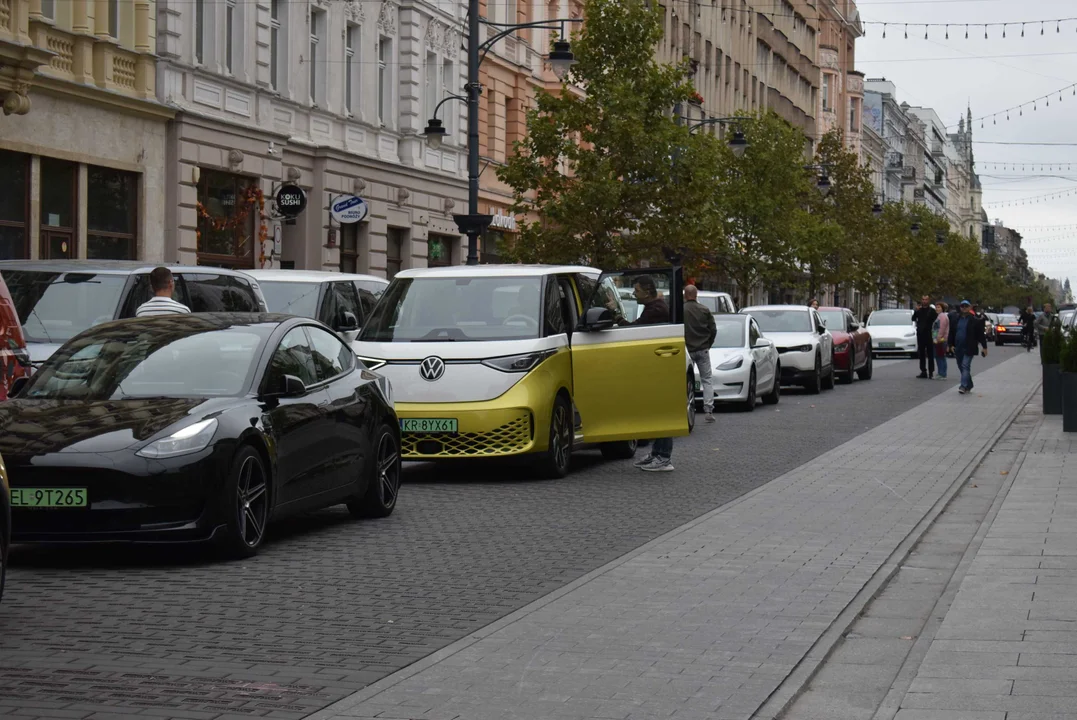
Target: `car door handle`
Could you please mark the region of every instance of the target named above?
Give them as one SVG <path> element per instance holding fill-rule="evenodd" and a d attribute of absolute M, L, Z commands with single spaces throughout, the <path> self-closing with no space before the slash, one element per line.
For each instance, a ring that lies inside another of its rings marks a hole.
<path fill-rule="evenodd" d="M 660 357 L 669 357 L 678 355 L 680 351 L 680 347 L 668 346 L 663 346 L 655 349 L 654 354 Z"/>

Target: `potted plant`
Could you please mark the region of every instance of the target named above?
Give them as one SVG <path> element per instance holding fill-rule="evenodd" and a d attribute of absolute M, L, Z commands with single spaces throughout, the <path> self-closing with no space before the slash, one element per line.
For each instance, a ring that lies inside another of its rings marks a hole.
<path fill-rule="evenodd" d="M 1077 329 L 1071 328 L 1066 331 L 1060 350 L 1061 383 L 1063 412 L 1063 431 L 1068 432 L 1077 432 Z"/>
<path fill-rule="evenodd" d="M 1048 415 L 1057 415 L 1062 413 L 1061 371 L 1059 367 L 1061 347 L 1063 340 L 1060 324 L 1056 322 L 1052 324 L 1043 336 L 1041 347 L 1043 414 Z"/>

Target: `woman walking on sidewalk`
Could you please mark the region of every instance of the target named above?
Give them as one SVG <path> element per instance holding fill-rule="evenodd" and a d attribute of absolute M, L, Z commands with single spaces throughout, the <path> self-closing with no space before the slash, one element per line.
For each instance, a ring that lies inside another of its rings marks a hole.
<path fill-rule="evenodd" d="M 932 336 L 936 361 L 937 375 L 940 380 L 946 380 L 948 371 L 947 354 L 950 322 L 947 303 L 939 301 L 936 305 L 938 315 L 932 327 Z"/>

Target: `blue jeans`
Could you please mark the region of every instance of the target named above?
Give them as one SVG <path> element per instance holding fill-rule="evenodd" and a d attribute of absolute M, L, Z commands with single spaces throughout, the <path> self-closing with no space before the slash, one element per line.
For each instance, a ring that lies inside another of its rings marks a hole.
<path fill-rule="evenodd" d="M 936 357 L 937 375 L 942 378 L 947 378 L 948 364 L 946 355 L 944 351 L 943 355 Z"/>
<path fill-rule="evenodd" d="M 662 438 L 654 440 L 651 454 L 655 457 L 667 460 L 670 460 L 673 449 L 673 438 Z"/>
<path fill-rule="evenodd" d="M 956 353 L 956 360 L 961 373 L 961 378 L 960 387 L 971 390 L 973 386 L 971 371 L 971 365 L 974 355 L 965 355 L 959 349 Z"/>

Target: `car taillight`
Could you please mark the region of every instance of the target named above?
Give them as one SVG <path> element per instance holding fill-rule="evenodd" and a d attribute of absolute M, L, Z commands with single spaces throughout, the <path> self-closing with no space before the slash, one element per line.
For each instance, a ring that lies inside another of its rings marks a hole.
<path fill-rule="evenodd" d="M 1001 325 L 1000 324 L 997 328 L 998 331 L 1003 332 L 1005 331 L 1005 327 Z"/>

